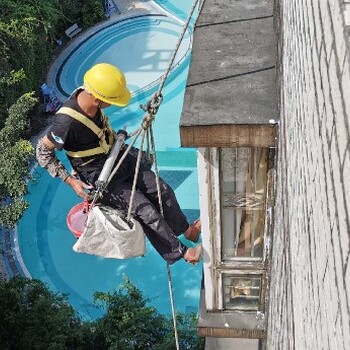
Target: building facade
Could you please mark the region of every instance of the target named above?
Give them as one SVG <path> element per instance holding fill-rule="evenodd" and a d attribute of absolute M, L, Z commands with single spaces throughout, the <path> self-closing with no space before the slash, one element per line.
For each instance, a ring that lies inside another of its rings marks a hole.
<path fill-rule="evenodd" d="M 279 2 L 279 52 L 280 122 L 279 126 L 275 218 L 268 319 L 267 349 L 350 349 L 350 344 L 350 137 L 350 73 L 349 68 L 350 60 L 348 28 L 350 3 L 338 0 L 302 1 L 288 0 Z"/>
<path fill-rule="evenodd" d="M 350 349 L 350 198 L 350 68 L 349 45 L 350 3 L 339 0 L 248 0 L 244 1 L 206 0 L 202 4 L 194 32 L 193 52 L 180 127 L 182 146 L 198 147 L 198 163 L 201 215 L 203 227 L 204 271 L 199 326 L 199 333 L 207 338 L 206 349 Z"/>

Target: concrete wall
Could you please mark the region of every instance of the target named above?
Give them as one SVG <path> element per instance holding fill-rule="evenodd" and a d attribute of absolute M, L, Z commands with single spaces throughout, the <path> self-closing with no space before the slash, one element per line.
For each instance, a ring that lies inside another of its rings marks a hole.
<path fill-rule="evenodd" d="M 350 164 L 350 99 L 349 42 L 346 25 L 347 17 L 346 8 L 350 3 L 338 0 L 280 0 L 280 40 L 281 118 L 280 125 L 275 222 L 269 314 L 267 349 L 295 349 L 300 350 L 313 349 L 350 349 Z"/>

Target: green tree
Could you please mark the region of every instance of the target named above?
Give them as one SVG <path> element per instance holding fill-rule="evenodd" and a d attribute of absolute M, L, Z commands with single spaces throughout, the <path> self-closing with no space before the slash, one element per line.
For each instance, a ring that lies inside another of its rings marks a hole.
<path fill-rule="evenodd" d="M 74 2 L 70 0 L 59 0 L 59 9 L 61 16 L 61 24 L 63 23 L 65 27 L 64 30 L 68 26 L 76 22 L 84 29 L 88 28 L 97 23 L 105 19 L 103 8 L 102 1 L 98 0 L 78 0 Z"/>
<path fill-rule="evenodd" d="M 106 311 L 105 315 L 96 322 L 96 327 L 102 349 L 115 350 L 142 350 L 176 350 L 176 344 L 174 336 L 173 322 L 172 318 L 166 315 L 159 314 L 155 308 L 147 305 L 150 299 L 145 299 L 139 289 L 126 277 L 124 277 L 124 282 L 117 291 L 110 293 L 95 292 L 95 302 Z M 187 314 L 177 313 L 177 324 L 180 348 L 183 350 L 200 350 L 204 349 L 204 340 L 198 336 L 196 326 L 198 321 L 196 314 Z"/>
<path fill-rule="evenodd" d="M 27 181 L 32 178 L 29 174 L 29 170 L 34 154 L 34 150 L 32 145 L 29 141 L 22 138 L 28 128 L 29 119 L 29 115 L 38 102 L 31 94 L 24 94 L 9 110 L 9 115 L 4 126 L 0 131 L 0 224 L 12 226 L 19 220 L 25 210 L 28 206 L 27 202 L 24 198 L 28 191 Z"/>
<path fill-rule="evenodd" d="M 48 67 L 53 56 L 55 48 L 54 38 L 64 37 L 64 31 L 76 21 L 82 28 L 87 28 L 104 19 L 102 1 L 96 0 L 79 0 L 75 1 L 65 0 L 0 0 L 0 117 L 0 128 L 4 125 L 7 115 L 7 110 L 23 93 L 37 89 L 45 79 Z"/>
<path fill-rule="evenodd" d="M 7 282 L 0 282 L 0 348 L 3 350 L 24 350 L 49 350 L 83 349 L 83 340 L 82 325 L 81 321 L 77 316 L 74 310 L 67 301 L 65 296 L 53 293 L 40 281 L 22 278 L 14 278 Z"/>
<path fill-rule="evenodd" d="M 158 313 L 154 307 L 145 305 L 150 300 L 143 298 L 142 294 L 126 277 L 124 282 L 118 290 L 112 293 L 107 293 L 99 292 L 95 293 L 95 300 L 96 304 L 105 310 L 106 314 L 96 323 L 97 329 L 105 343 L 103 348 L 114 350 L 141 349 L 139 350 L 153 349 L 154 345 L 161 341 L 166 331 L 166 320 L 164 316 Z"/>
<path fill-rule="evenodd" d="M 116 292 L 110 293 L 103 293 L 99 292 L 95 294 L 96 306 L 104 309 L 106 314 L 96 321 L 83 321 L 72 307 L 68 304 L 66 296 L 52 292 L 40 281 L 18 277 L 8 281 L 0 281 L 0 350 L 7 350 L 64 350 L 68 349 L 77 350 L 125 350 L 129 349 L 156 350 L 171 350 L 176 349 L 171 317 L 159 314 L 156 309 L 147 305 L 148 300 L 143 297 L 141 292 L 126 278 L 124 282 Z M 178 314 L 177 318 L 181 350 L 203 350 L 203 340 L 197 336 L 196 327 L 197 319 L 194 314 L 186 315 Z"/>
<path fill-rule="evenodd" d="M 200 350 L 204 349 L 204 338 L 199 337 L 197 331 L 197 327 L 198 319 L 197 314 L 193 313 L 177 313 L 176 316 L 177 329 L 178 333 L 179 346 L 181 350 Z M 173 327 L 173 323 L 172 319 L 168 318 L 167 322 L 166 331 L 162 340 L 154 346 L 153 350 L 176 350 L 175 338 Z"/>
<path fill-rule="evenodd" d="M 46 31 L 44 23 L 40 20 L 34 17 L 29 17 L 22 19 L 11 19 L 6 22 L 0 22 L 0 45 L 1 61 L 2 65 L 0 73 L 0 127 L 3 126 L 7 116 L 7 110 L 20 96 L 26 92 L 34 89 L 40 84 L 47 69 L 52 53 L 52 45 L 46 41 Z"/>

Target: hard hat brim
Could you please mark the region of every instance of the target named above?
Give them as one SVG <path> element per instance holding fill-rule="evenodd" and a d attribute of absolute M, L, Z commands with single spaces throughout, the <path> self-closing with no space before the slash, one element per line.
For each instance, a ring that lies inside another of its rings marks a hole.
<path fill-rule="evenodd" d="M 130 102 L 131 94 L 127 87 L 125 77 L 122 71 L 118 68 L 110 64 L 104 63 L 99 63 L 94 66 L 85 73 L 84 78 L 84 86 L 88 92 L 89 92 L 96 98 L 108 104 L 124 107 Z"/>
<path fill-rule="evenodd" d="M 129 103 L 131 98 L 131 94 L 129 90 L 126 87 L 122 95 L 115 98 L 110 98 L 98 96 L 95 96 L 104 102 L 109 103 L 107 104 L 115 105 L 121 107 L 125 107 Z"/>

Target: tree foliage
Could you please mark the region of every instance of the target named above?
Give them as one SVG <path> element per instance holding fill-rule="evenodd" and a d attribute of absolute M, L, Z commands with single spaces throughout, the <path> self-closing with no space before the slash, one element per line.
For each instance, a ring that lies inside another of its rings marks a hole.
<path fill-rule="evenodd" d="M 23 138 L 28 127 L 29 116 L 33 109 L 37 104 L 37 100 L 32 94 L 28 93 L 22 96 L 18 100 L 9 110 L 9 114 L 4 126 L 0 131 L 0 224 L 12 226 L 18 221 L 23 214 L 24 210 L 28 207 L 28 203 L 22 198 L 27 194 L 28 189 L 26 181 L 30 179 L 29 168 L 34 155 L 34 150 L 31 143 Z"/>
<path fill-rule="evenodd" d="M 97 322 L 98 329 L 103 335 L 105 343 L 104 349 L 121 349 L 125 350 L 132 349 L 153 349 L 154 345 L 162 339 L 166 332 L 166 319 L 157 312 L 155 308 L 145 305 L 149 300 L 143 298 L 142 293 L 126 278 L 124 283 L 119 290 L 113 293 L 95 293 L 95 302 L 106 310 L 105 316 Z"/>
<path fill-rule="evenodd" d="M 197 314 L 193 313 L 177 313 L 176 318 L 178 334 L 179 344 L 180 350 L 200 350 L 204 349 L 204 338 L 200 338 L 197 334 L 197 327 L 198 319 Z M 176 347 L 174 338 L 173 321 L 168 318 L 167 320 L 166 327 L 162 341 L 155 344 L 152 350 L 176 350 Z"/>
<path fill-rule="evenodd" d="M 78 335 L 80 330 L 81 323 L 74 310 L 67 301 L 65 296 L 52 293 L 41 281 L 19 278 L 15 278 L 7 282 L 0 283 L 0 348 L 4 350 L 21 350 L 25 349 L 46 350 L 50 349 L 55 350 L 79 349 L 81 345 Z"/>
<path fill-rule="evenodd" d="M 0 87 L 0 129 L 7 118 L 7 110 L 23 93 L 37 89 L 44 79 L 55 48 L 55 43 L 53 39 L 63 37 L 65 29 L 77 22 L 82 28 L 87 28 L 104 19 L 102 1 L 96 0 L 79 0 L 75 1 L 65 0 L 0 0 Z"/>
<path fill-rule="evenodd" d="M 101 319 L 96 322 L 98 328 L 104 342 L 103 349 L 114 350 L 176 350 L 176 345 L 174 337 L 173 321 L 171 317 L 165 315 L 159 314 L 155 308 L 147 305 L 150 299 L 145 299 L 139 289 L 125 276 L 124 282 L 119 289 L 113 293 L 95 293 L 95 302 L 106 310 L 105 314 Z M 177 313 L 177 325 L 179 336 L 180 348 L 183 350 L 199 350 L 203 349 L 204 345 L 203 339 L 198 337 L 196 327 L 198 317 L 194 314 L 187 314 Z"/>
<path fill-rule="evenodd" d="M 7 282 L 0 282 L 0 349 L 5 350 L 38 350 L 45 349 L 59 350 L 63 349 L 86 350 L 125 350 L 129 349 L 156 350 L 171 350 L 176 349 L 171 319 L 167 316 L 159 314 L 153 307 L 147 306 L 148 299 L 144 298 L 139 290 L 126 278 L 124 284 L 116 291 L 112 293 L 96 293 L 95 297 L 97 306 L 104 308 L 106 313 L 103 317 L 95 321 L 83 321 L 68 303 L 66 296 L 52 292 L 40 281 L 22 278 L 15 278 Z M 187 315 L 179 314 L 178 319 L 180 346 L 181 350 L 203 350 L 203 340 L 196 335 L 196 324 L 197 320 L 194 314 Z"/>
<path fill-rule="evenodd" d="M 53 39 L 62 37 L 66 28 L 76 22 L 85 29 L 103 19 L 103 11 L 102 2 L 98 0 L 0 0 L 0 133 L 0 224 L 13 225 L 20 219 L 28 204 L 23 197 L 27 193 L 28 167 L 34 149 L 26 139 L 25 131 L 29 121 L 28 115 L 38 101 L 31 95 L 25 93 L 29 91 L 37 90 L 43 81 L 54 52 L 55 46 Z"/>

